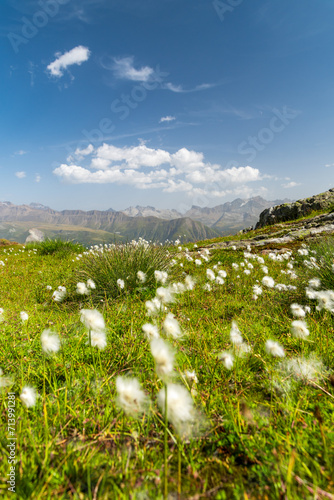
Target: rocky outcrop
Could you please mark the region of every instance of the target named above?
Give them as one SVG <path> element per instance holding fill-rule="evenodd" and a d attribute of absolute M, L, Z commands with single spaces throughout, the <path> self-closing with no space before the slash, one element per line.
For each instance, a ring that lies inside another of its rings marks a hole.
<path fill-rule="evenodd" d="M 283 222 L 295 220 L 306 216 L 317 210 L 331 210 L 334 206 L 334 187 L 325 192 L 305 199 L 297 200 L 296 202 L 286 203 L 265 209 L 260 215 L 259 220 L 255 227 L 255 229 L 261 228 L 265 226 L 271 225 Z"/>

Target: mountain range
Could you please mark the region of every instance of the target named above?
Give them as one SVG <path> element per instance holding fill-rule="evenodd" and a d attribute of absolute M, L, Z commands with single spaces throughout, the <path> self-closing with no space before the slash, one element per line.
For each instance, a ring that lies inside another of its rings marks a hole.
<path fill-rule="evenodd" d="M 91 210 L 93 211 L 71 210 L 57 211 L 38 203 L 32 203 L 28 205 L 16 205 L 8 201 L 0 202 L 0 238 L 5 238 L 12 241 L 25 242 L 33 234 L 39 234 L 40 230 L 45 237 L 60 237 L 79 241 L 85 244 L 91 244 L 100 242 L 127 241 L 141 237 L 149 240 L 163 242 L 167 240 L 172 241 L 178 238 L 184 241 L 194 241 L 212 238 L 227 234 L 234 234 L 240 230 L 257 222 L 260 213 L 266 208 L 285 202 L 285 200 L 267 201 L 260 197 L 255 197 L 247 200 L 237 199 L 212 208 L 193 206 L 184 215 L 173 209 L 157 209 L 151 206 L 143 207 L 139 206 L 127 208 L 123 211 L 116 211 L 111 208 L 105 211 Z"/>

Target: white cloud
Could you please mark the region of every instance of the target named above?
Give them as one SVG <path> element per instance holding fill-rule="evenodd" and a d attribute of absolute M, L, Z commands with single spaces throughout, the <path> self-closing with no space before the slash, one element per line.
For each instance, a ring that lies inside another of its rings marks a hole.
<path fill-rule="evenodd" d="M 139 69 L 134 69 L 134 58 L 132 55 L 131 57 L 121 58 L 115 58 L 113 68 L 118 78 L 123 79 L 134 81 L 146 82 L 151 80 L 155 73 L 154 69 L 148 66 L 144 66 Z"/>
<path fill-rule="evenodd" d="M 24 178 L 26 177 L 26 173 L 23 171 L 17 171 L 19 172 L 15 172 L 15 176 L 20 179 Z"/>
<path fill-rule="evenodd" d="M 258 169 L 249 166 L 224 169 L 219 164 L 211 164 L 205 161 L 203 153 L 183 148 L 172 154 L 165 150 L 149 148 L 144 143 L 134 146 L 121 148 L 105 143 L 96 149 L 90 147 L 85 150 L 77 150 L 82 157 L 84 165 L 74 164 L 63 164 L 56 168 L 53 172 L 57 177 L 67 183 L 77 184 L 84 183 L 101 184 L 110 183 L 130 185 L 140 189 L 161 189 L 167 193 L 183 192 L 188 196 L 197 196 L 206 195 L 214 197 L 220 197 L 238 190 L 245 192 L 248 188 L 248 183 L 263 179 Z M 82 151 L 88 154 L 82 156 Z"/>
<path fill-rule="evenodd" d="M 333 167 L 334 165 L 334 163 L 330 164 L 326 164 L 325 167 Z"/>
<path fill-rule="evenodd" d="M 284 184 L 282 184 L 282 187 L 287 189 L 292 188 L 296 186 L 298 186 L 302 184 L 292 181 L 291 182 Z"/>
<path fill-rule="evenodd" d="M 201 84 L 189 89 L 185 89 L 182 85 L 176 85 L 170 82 L 168 82 L 161 87 L 168 90 L 169 90 L 175 93 L 184 93 L 195 92 L 209 89 L 216 86 L 216 84 L 209 84 L 207 83 Z"/>
<path fill-rule="evenodd" d="M 35 182 L 39 183 L 41 180 L 41 176 L 37 173 L 35 176 Z"/>
<path fill-rule="evenodd" d="M 16 155 L 21 155 L 19 156 L 27 154 L 27 151 L 23 150 L 18 150 L 20 151 L 17 151 L 13 154 Z"/>
<path fill-rule="evenodd" d="M 47 68 L 53 76 L 59 77 L 63 76 L 63 70 L 65 70 L 70 66 L 75 64 L 80 65 L 89 59 L 91 53 L 88 48 L 80 45 L 63 54 L 56 53 L 56 59 L 51 63 L 47 66 Z"/>
<path fill-rule="evenodd" d="M 81 150 L 78 148 L 76 149 L 74 154 L 78 157 L 82 157 L 86 156 L 90 154 L 94 151 L 94 148 L 92 144 L 89 144 L 85 149 L 81 149 Z"/>
<path fill-rule="evenodd" d="M 172 121 L 176 119 L 175 116 L 172 116 L 168 115 L 164 117 L 162 117 L 160 118 L 159 123 L 168 122 Z"/>

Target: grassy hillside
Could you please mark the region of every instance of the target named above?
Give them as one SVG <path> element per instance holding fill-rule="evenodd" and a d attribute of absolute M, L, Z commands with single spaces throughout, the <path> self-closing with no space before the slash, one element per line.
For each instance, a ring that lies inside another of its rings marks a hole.
<path fill-rule="evenodd" d="M 0 320 L 1 338 L 0 360 L 1 436 L 0 489 L 3 498 L 66 499 L 165 499 L 165 477 L 170 498 L 195 499 L 202 498 L 264 500 L 281 499 L 334 498 L 334 435 L 333 422 L 334 400 L 334 329 L 332 312 L 317 300 L 305 295 L 309 280 L 318 275 L 322 255 L 327 254 L 326 289 L 330 288 L 332 241 L 316 253 L 305 247 L 282 255 L 219 249 L 205 252 L 208 242 L 204 242 L 199 254 L 197 246 L 163 249 L 169 262 L 167 282 L 155 282 L 151 260 L 132 259 L 134 279 L 129 277 L 125 254 L 99 271 L 89 261 L 96 263 L 102 251 L 89 256 L 76 253 L 40 255 L 37 248 L 0 247 Z M 94 337 L 82 324 L 81 309 L 98 310 L 105 320 L 106 345 L 92 346 L 88 341 Z M 171 373 L 158 362 L 169 356 L 161 349 L 158 356 L 152 354 L 154 348 L 141 327 L 152 324 L 176 355 Z M 41 335 L 44 330 L 52 330 L 61 342 L 56 353 L 48 354 L 42 350 Z M 136 378 L 149 401 L 141 408 L 142 393 L 135 386 L 124 396 L 118 376 Z M 146 302 L 156 294 L 165 299 L 167 309 L 149 317 Z M 81 296 L 76 290 L 79 281 L 93 279 L 97 286 Z M 67 297 L 58 303 L 51 297 L 60 285 L 67 288 Z M 147 281 L 133 284 L 138 269 L 147 273 Z M 9 492 L 8 476 L 12 470 L 16 494 Z M 305 321 L 309 334 L 301 327 L 292 328 L 292 321 Z M 167 383 L 167 407 L 157 403 L 157 396 L 163 399 Z M 33 388 L 39 397 L 27 399 L 27 386 Z M 17 460 L 14 466 L 9 463 L 12 449 Z M 304 311 L 305 317 L 294 317 L 293 312 Z M 124 280 L 124 288 L 115 282 L 117 277 Z M 291 310 L 291 303 L 302 306 Z M 280 344 L 266 344 L 269 339 Z"/>

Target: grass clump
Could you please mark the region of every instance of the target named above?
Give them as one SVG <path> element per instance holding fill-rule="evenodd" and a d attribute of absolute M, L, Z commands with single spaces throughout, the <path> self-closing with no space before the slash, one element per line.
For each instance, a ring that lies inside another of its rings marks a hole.
<path fill-rule="evenodd" d="M 45 241 L 29 243 L 25 245 L 26 250 L 36 250 L 38 255 L 51 255 L 66 256 L 72 253 L 77 253 L 84 252 L 85 248 L 80 244 L 69 241 L 65 241 L 59 238 L 53 239 L 47 238 Z"/>
<path fill-rule="evenodd" d="M 164 248 L 160 246 L 150 245 L 142 239 L 138 242 L 133 242 L 122 245 L 94 246 L 89 253 L 87 251 L 81 260 L 81 267 L 75 275 L 75 283 L 91 280 L 94 282 L 96 288 L 91 291 L 91 298 L 94 302 L 109 299 L 114 299 L 120 296 L 138 294 L 144 296 L 150 296 L 156 290 L 157 282 L 155 271 L 166 272 L 170 266 L 170 259 L 169 255 Z"/>
<path fill-rule="evenodd" d="M 312 272 L 312 276 L 320 279 L 323 288 L 333 290 L 334 288 L 334 238 L 332 237 L 325 239 L 321 240 L 311 247 L 311 251 L 315 252 L 314 255 L 317 259 L 316 266 L 311 268 Z"/>

